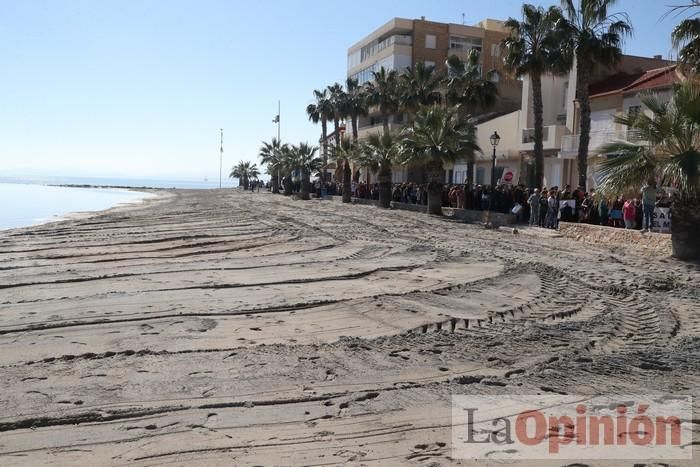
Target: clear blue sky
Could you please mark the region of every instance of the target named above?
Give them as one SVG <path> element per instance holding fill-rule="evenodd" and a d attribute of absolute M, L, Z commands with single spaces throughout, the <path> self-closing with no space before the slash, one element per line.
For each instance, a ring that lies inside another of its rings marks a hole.
<path fill-rule="evenodd" d="M 305 0 L 243 2 L 199 0 L 0 0 L 0 174 L 7 170 L 26 172 L 37 170 L 55 175 L 167 176 L 218 177 L 218 128 L 224 127 L 224 170 L 240 159 L 256 160 L 260 142 L 276 134 L 272 119 L 282 99 L 282 139 L 289 142 L 317 141 L 320 129 L 306 121 L 305 108 L 312 100 L 312 90 L 346 78 L 346 48 L 394 16 L 461 23 L 463 12 L 469 25 L 485 18 L 520 17 L 521 0 L 426 0 L 325 2 Z M 619 9 L 629 12 L 635 31 L 624 52 L 637 55 L 671 54 L 669 35 L 678 18 L 660 19 L 674 0 L 619 0 Z M 554 0 L 534 2 L 546 5 L 560 3 Z"/>

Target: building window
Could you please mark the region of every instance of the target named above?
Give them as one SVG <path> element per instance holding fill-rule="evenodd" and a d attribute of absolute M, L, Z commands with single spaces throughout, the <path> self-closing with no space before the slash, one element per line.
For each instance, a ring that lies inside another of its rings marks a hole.
<path fill-rule="evenodd" d="M 476 170 L 476 184 L 480 185 L 484 185 L 485 183 L 485 168 L 483 167 L 477 167 Z"/>
<path fill-rule="evenodd" d="M 427 36 L 426 34 L 425 44 L 425 48 L 430 49 L 435 49 L 436 47 L 436 37 L 437 36 L 428 34 Z"/>
<path fill-rule="evenodd" d="M 435 68 L 436 64 L 434 61 L 425 61 L 424 64 L 425 67 L 428 68 Z"/>
<path fill-rule="evenodd" d="M 641 111 L 641 106 L 639 105 L 634 105 L 636 106 L 631 106 L 629 107 L 627 112 L 628 116 L 628 118 L 633 119 L 635 119 L 640 115 Z"/>
<path fill-rule="evenodd" d="M 494 57 L 500 57 L 501 53 L 501 49 L 500 44 L 496 43 L 491 45 L 491 56 Z"/>

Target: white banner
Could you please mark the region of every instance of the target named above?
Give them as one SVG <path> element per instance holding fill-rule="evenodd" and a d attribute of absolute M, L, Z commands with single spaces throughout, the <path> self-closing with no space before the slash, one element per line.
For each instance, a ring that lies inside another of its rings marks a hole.
<path fill-rule="evenodd" d="M 656 207 L 654 211 L 654 215 L 652 231 L 660 233 L 671 233 L 671 208 Z"/>

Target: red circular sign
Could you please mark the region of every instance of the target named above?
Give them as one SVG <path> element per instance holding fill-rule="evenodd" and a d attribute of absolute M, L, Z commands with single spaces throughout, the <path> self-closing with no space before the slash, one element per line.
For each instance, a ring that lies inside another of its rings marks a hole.
<path fill-rule="evenodd" d="M 503 178 L 505 182 L 512 182 L 513 178 L 513 173 L 509 171 L 504 174 Z"/>

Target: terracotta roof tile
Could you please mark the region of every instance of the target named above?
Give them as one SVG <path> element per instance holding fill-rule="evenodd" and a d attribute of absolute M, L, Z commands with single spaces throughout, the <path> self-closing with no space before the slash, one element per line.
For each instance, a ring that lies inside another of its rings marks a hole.
<path fill-rule="evenodd" d="M 650 70 L 642 73 L 632 74 L 620 73 L 610 76 L 605 79 L 592 84 L 589 88 L 590 97 L 593 98 L 621 93 L 638 92 L 645 90 L 669 86 L 674 83 L 680 81 L 680 79 L 676 72 L 676 65 Z"/>

